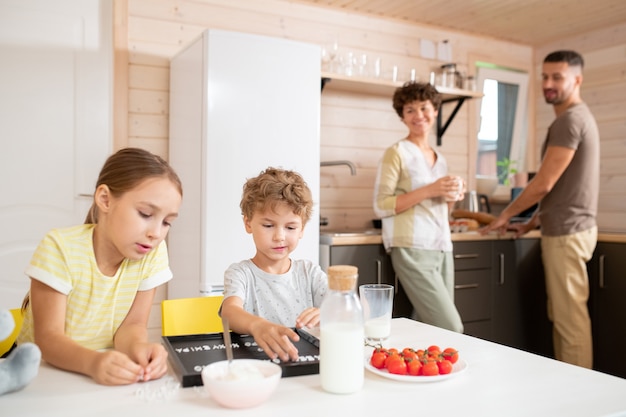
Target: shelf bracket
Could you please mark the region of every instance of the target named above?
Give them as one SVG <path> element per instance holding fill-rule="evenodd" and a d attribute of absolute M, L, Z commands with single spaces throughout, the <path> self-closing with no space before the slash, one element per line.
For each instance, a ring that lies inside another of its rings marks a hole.
<path fill-rule="evenodd" d="M 443 100 L 441 107 L 446 103 L 457 102 L 455 107 L 442 127 L 442 108 L 440 108 L 437 117 L 437 146 L 442 146 L 442 137 L 445 132 L 452 121 L 456 115 L 458 111 L 466 99 L 465 97 L 452 98 L 454 99 Z"/>
<path fill-rule="evenodd" d="M 465 91 L 457 89 L 444 89 L 443 98 L 437 117 L 437 146 L 442 146 L 442 138 L 447 129 L 466 99 L 475 98 L 480 97 L 473 92 Z M 365 91 L 372 94 L 379 95 L 387 95 L 391 93 L 400 86 L 390 82 L 373 82 L 369 80 L 365 81 L 362 79 L 350 79 L 350 77 L 336 78 L 338 83 L 337 88 L 342 88 L 348 91 L 356 91 L 362 93 Z M 444 124 L 442 108 L 446 103 L 455 103 L 455 107 Z M 325 74 L 321 78 L 321 91 L 323 91 L 326 85 L 335 78 Z M 373 86 L 377 88 L 368 88 Z"/>
<path fill-rule="evenodd" d="M 328 82 L 332 81 L 332 79 L 327 77 L 322 77 L 321 80 L 321 91 L 323 91 L 325 86 Z"/>

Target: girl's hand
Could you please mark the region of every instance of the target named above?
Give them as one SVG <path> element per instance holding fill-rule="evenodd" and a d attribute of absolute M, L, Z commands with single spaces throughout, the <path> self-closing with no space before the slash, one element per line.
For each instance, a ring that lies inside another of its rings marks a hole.
<path fill-rule="evenodd" d="M 167 373 L 167 359 L 168 355 L 166 350 L 161 344 L 153 343 L 138 343 L 133 346 L 131 355 L 143 369 L 142 381 L 154 380 L 160 378 Z"/>
<path fill-rule="evenodd" d="M 124 353 L 114 350 L 102 352 L 97 352 L 94 362 L 91 368 L 90 376 L 98 383 L 104 385 L 128 385 L 139 381 L 143 378 L 144 368 L 140 365 L 134 362 Z"/>
<path fill-rule="evenodd" d="M 314 327 L 318 325 L 320 321 L 320 313 L 319 308 L 312 307 L 306 309 L 300 314 L 296 320 L 296 328 L 309 327 L 309 328 Z"/>

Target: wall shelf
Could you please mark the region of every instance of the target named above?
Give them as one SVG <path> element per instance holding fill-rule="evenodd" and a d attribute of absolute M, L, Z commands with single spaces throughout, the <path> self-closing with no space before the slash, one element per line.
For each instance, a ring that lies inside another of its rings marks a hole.
<path fill-rule="evenodd" d="M 350 76 L 322 72 L 321 89 L 324 90 L 353 92 L 364 94 L 387 96 L 391 98 L 396 88 L 401 87 L 404 82 L 394 82 L 390 80 L 375 79 L 366 77 Z M 442 105 L 454 102 L 455 106 L 445 122 L 443 120 L 442 111 L 438 112 L 437 125 L 437 146 L 441 146 L 442 137 L 464 102 L 468 99 L 479 98 L 483 98 L 483 93 L 479 92 L 455 88 L 437 87 L 437 89 L 442 95 Z"/>

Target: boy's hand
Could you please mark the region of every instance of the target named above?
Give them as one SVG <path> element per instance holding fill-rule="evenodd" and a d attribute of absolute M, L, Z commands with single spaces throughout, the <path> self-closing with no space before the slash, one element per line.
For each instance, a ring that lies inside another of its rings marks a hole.
<path fill-rule="evenodd" d="M 296 320 L 296 328 L 309 327 L 315 327 L 319 324 L 320 320 L 320 313 L 319 308 L 313 307 L 308 308 L 301 313 Z"/>
<path fill-rule="evenodd" d="M 283 361 L 294 360 L 298 359 L 298 349 L 293 345 L 292 341 L 295 342 L 299 341 L 299 336 L 291 329 L 287 327 L 262 320 L 255 324 L 251 334 L 256 342 L 265 352 L 271 359 L 279 358 Z"/>

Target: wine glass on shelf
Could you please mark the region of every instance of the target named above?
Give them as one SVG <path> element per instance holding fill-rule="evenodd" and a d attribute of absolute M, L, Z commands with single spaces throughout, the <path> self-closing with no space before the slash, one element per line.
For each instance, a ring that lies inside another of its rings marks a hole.
<path fill-rule="evenodd" d="M 338 52 L 338 42 L 334 39 L 330 44 L 322 46 L 322 52 L 321 50 L 322 58 L 322 69 L 332 73 L 336 73 L 337 71 L 336 64 Z"/>
<path fill-rule="evenodd" d="M 331 60 L 329 51 L 326 46 L 322 46 L 321 49 L 321 59 L 322 71 L 329 72 L 330 70 L 330 60 Z"/>
<path fill-rule="evenodd" d="M 342 57 L 342 63 L 343 73 L 348 76 L 357 75 L 357 65 L 358 63 L 354 53 L 351 51 L 347 51 Z"/>

